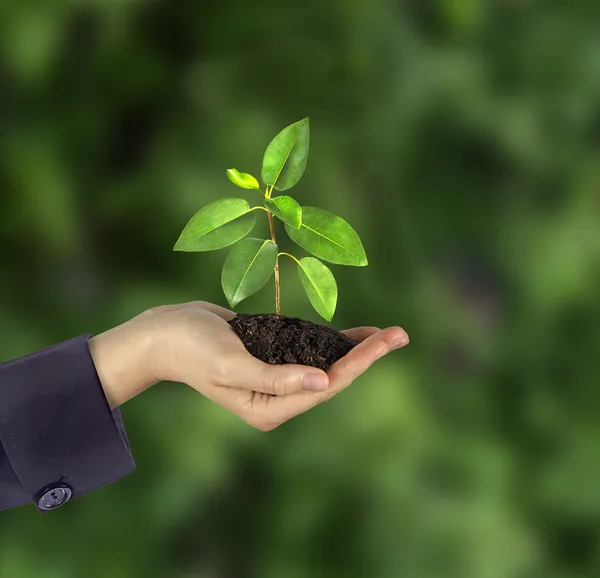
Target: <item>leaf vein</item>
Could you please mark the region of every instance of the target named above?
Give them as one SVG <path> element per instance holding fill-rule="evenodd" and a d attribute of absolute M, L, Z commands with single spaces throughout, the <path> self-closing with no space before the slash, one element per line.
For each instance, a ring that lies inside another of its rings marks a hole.
<path fill-rule="evenodd" d="M 302 265 L 301 264 L 304 273 L 309 281 L 310 282 L 321 301 L 322 306 L 326 309 L 327 309 L 324 297 L 321 294 L 317 286 L 311 278 L 307 271 L 306 271 Z"/>
<path fill-rule="evenodd" d="M 236 298 L 246 277 L 257 258 L 260 253 L 266 244 L 272 242 L 271 240 L 265 240 L 257 252 L 245 271 L 235 292 L 232 300 L 235 301 Z"/>
<path fill-rule="evenodd" d="M 361 257 L 342 245 L 330 238 L 316 230 L 302 223 L 301 227 L 302 226 L 306 228 L 312 232 L 326 239 L 339 247 L 343 250 L 349 253 L 359 260 L 360 262 L 361 258 Z"/>
<path fill-rule="evenodd" d="M 275 179 L 273 183 L 272 188 L 275 188 L 275 185 L 286 164 L 289 157 L 296 143 L 299 136 L 300 130 L 298 130 L 296 134 L 288 152 Z"/>
<path fill-rule="evenodd" d="M 215 226 L 199 235 L 196 236 L 191 239 L 195 239 L 194 240 L 206 235 L 223 226 L 252 211 L 255 209 L 250 209 L 241 214 L 234 217 Z"/>

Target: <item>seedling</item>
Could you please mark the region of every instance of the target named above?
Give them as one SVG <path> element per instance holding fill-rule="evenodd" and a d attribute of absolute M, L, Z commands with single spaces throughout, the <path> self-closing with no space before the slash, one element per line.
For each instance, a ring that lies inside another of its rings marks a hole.
<path fill-rule="evenodd" d="M 273 196 L 274 191 L 280 192 L 289 190 L 301 180 L 307 164 L 310 136 L 309 119 L 306 118 L 287 127 L 272 140 L 264 154 L 261 176 L 265 187 L 264 192 L 254 176 L 231 169 L 227 170 L 228 179 L 241 189 L 255 190 L 263 196 L 263 204 L 252 207 L 244 198 L 229 198 L 213 201 L 198 211 L 187 224 L 174 247 L 175 251 L 195 252 L 215 250 L 236 244 L 225 260 L 222 272 L 222 286 L 227 300 L 232 308 L 261 289 L 274 274 L 276 313 L 281 316 L 279 258 L 283 255 L 296 261 L 300 280 L 312 305 L 319 315 L 328 321 L 332 320 L 337 305 L 338 289 L 333 273 L 321 260 L 336 264 L 352 266 L 366 266 L 368 262 L 361 240 L 353 228 L 342 218 L 322 209 L 301 205 L 289 195 Z M 274 217 L 282 221 L 290 239 L 313 256 L 300 258 L 286 252 L 280 252 L 277 244 Z M 267 214 L 271 239 L 246 238 L 254 227 L 256 211 L 263 211 Z"/>

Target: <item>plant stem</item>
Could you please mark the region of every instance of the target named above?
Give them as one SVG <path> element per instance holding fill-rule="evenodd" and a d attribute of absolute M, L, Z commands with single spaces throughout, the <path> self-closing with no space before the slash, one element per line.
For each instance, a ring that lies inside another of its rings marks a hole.
<path fill-rule="evenodd" d="M 276 314 L 281 316 L 280 282 L 279 279 L 279 262 L 277 258 L 274 274 L 275 284 L 276 308 Z M 276 244 L 276 240 L 274 224 L 273 217 L 270 211 L 267 211 L 272 241 Z"/>
<path fill-rule="evenodd" d="M 299 260 L 297 258 L 290 254 L 286 252 L 280 252 L 278 255 L 278 257 L 284 255 L 282 256 L 286 256 L 292 259 L 298 264 L 300 264 Z"/>

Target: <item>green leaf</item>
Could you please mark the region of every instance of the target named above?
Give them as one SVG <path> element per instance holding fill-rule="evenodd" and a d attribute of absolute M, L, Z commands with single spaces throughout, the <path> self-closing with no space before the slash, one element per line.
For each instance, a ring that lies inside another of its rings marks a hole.
<path fill-rule="evenodd" d="M 267 208 L 276 216 L 285 223 L 288 224 L 296 229 L 299 229 L 302 221 L 302 209 L 295 199 L 291 197 L 283 195 L 271 199 L 265 198 L 264 203 Z"/>
<path fill-rule="evenodd" d="M 230 181 L 237 186 L 244 189 L 253 189 L 260 190 L 260 186 L 256 178 L 249 174 L 245 173 L 241 173 L 235 169 L 227 169 L 227 175 Z"/>
<path fill-rule="evenodd" d="M 309 124 L 310 119 L 306 118 L 287 127 L 274 138 L 268 146 L 264 155 L 262 169 L 262 179 L 265 184 L 271 186 L 280 191 L 290 189 L 300 180 L 304 173 L 308 159 L 310 135 Z"/>
<path fill-rule="evenodd" d="M 252 238 L 243 240 L 231 250 L 224 264 L 222 274 L 222 286 L 226 297 L 231 307 L 235 307 L 238 303 L 260 290 L 267 282 L 273 273 L 277 261 L 278 249 L 277 245 L 270 240 L 264 240 Z"/>
<path fill-rule="evenodd" d="M 302 283 L 309 299 L 315 309 L 322 317 L 328 321 L 332 320 L 335 311 L 338 295 L 338 291 L 336 282 L 331 270 L 320 261 L 312 257 L 308 257 L 301 259 L 298 263 L 298 272 Z"/>
<path fill-rule="evenodd" d="M 343 219 L 324 210 L 313 207 L 302 207 L 302 223 L 299 231 L 286 224 L 286 231 L 292 240 L 311 254 L 324 260 L 337 264 L 355 266 L 366 266 L 368 263 L 364 248 L 358 235 L 350 225 Z"/>
<path fill-rule="evenodd" d="M 211 202 L 195 214 L 185 227 L 174 247 L 174 251 L 183 251 L 190 252 L 215 250 L 231 245 L 246 236 L 254 226 L 255 216 L 246 200 L 237 198 L 228 198 Z"/>

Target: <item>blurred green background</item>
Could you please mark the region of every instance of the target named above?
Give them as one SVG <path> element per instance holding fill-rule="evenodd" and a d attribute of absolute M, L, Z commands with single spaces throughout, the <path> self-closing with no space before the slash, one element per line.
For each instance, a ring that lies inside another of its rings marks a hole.
<path fill-rule="evenodd" d="M 410 346 L 382 360 L 341 396 L 265 435 L 180 384 L 160 384 L 122 408 L 138 469 L 126 478 L 43 517 L 31 506 L 0 514 L 0 575 L 4 578 L 192 578 L 504 578 L 600 576 L 600 9 L 597 1 L 371 0 L 235 1 L 228 2 L 109 0 L 27 2 L 3 0 L 0 6 L 0 360 L 6 360 L 86 332 L 99 333 L 155 305 L 201 299 L 226 305 L 220 287 L 220 269 L 227 251 L 181 255 L 170 250 L 186 222 L 201 205 L 224 196 L 246 195 L 228 182 L 224 170 L 231 167 L 258 175 L 265 146 L 281 128 L 308 115 L 312 122 L 311 152 L 306 175 L 292 193 L 302 203 L 338 212 L 360 232 L 369 257 L 369 268 L 334 267 L 341 293 L 334 327 L 401 324 L 411 336 Z M 283 313 L 318 321 L 299 285 L 292 263 L 282 262 Z M 274 311 L 271 287 L 240 305 L 240 312 Z"/>

